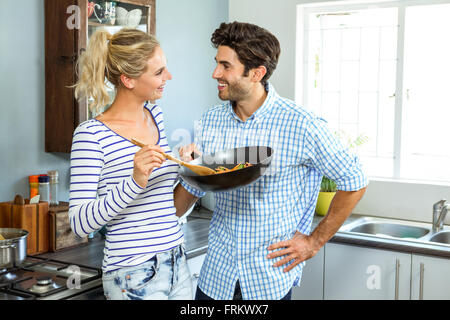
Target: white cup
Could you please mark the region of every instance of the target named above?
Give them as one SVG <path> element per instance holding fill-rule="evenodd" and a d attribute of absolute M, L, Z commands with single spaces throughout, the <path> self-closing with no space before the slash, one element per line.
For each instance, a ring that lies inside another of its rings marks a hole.
<path fill-rule="evenodd" d="M 140 9 L 135 9 L 128 12 L 125 8 L 121 7 L 117 7 L 116 10 L 116 20 L 118 25 L 125 26 L 131 28 L 136 28 L 139 24 L 141 20 L 142 16 L 142 10 Z"/>
<path fill-rule="evenodd" d="M 138 9 L 135 9 L 128 12 L 127 23 L 127 27 L 134 28 L 136 28 L 139 24 L 141 20 L 142 16 L 142 10 Z"/>

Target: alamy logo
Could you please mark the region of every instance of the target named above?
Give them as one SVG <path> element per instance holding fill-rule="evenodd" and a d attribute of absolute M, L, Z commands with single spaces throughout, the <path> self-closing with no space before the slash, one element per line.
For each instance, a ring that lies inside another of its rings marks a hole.
<path fill-rule="evenodd" d="M 81 271 L 79 267 L 77 266 L 72 265 L 67 268 L 67 272 L 71 274 L 67 280 L 66 284 L 68 289 L 81 289 Z"/>
<path fill-rule="evenodd" d="M 81 25 L 81 10 L 79 6 L 75 5 L 70 5 L 67 9 L 66 13 L 70 15 L 66 21 L 66 25 L 69 30 L 80 29 Z"/>
<path fill-rule="evenodd" d="M 379 266 L 375 265 L 371 265 L 367 267 L 366 273 L 370 275 L 369 276 L 366 281 L 366 285 L 369 290 L 381 290 L 381 269 Z"/>

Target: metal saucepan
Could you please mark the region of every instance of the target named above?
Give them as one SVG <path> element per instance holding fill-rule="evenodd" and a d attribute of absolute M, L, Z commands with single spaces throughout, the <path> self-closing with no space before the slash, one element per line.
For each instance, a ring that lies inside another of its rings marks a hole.
<path fill-rule="evenodd" d="M 21 265 L 26 258 L 27 254 L 27 239 L 29 232 L 25 230 L 20 229 L 6 228 L 0 228 L 0 232 L 6 240 L 0 240 L 0 270 L 12 268 Z"/>
<path fill-rule="evenodd" d="M 228 191 L 248 185 L 254 182 L 263 175 L 265 171 L 270 165 L 273 153 L 273 148 L 262 146 L 251 146 L 231 149 L 199 157 L 189 163 L 205 166 L 214 169 L 220 166 L 231 169 L 240 164 L 251 163 L 253 166 L 230 172 L 212 175 L 200 176 L 196 174 L 187 168 L 181 167 L 179 172 L 181 176 L 186 182 L 195 187 L 204 191 L 210 191 L 215 192 Z"/>

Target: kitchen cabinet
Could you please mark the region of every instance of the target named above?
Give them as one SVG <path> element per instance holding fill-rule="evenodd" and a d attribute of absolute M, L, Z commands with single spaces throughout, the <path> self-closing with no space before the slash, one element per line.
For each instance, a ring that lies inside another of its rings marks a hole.
<path fill-rule="evenodd" d="M 45 14 L 45 151 L 69 153 L 71 149 L 72 138 L 75 128 L 82 122 L 96 116 L 90 112 L 88 107 L 89 103 L 88 99 L 77 101 L 74 95 L 74 88 L 69 88 L 77 82 L 77 61 L 82 52 L 86 49 L 89 38 L 98 28 L 104 27 L 111 33 L 115 33 L 125 26 L 139 29 L 151 34 L 155 34 L 156 19 L 155 0 L 127 0 L 111 1 L 97 0 L 93 1 L 83 0 L 45 0 L 44 8 Z M 111 88 L 110 93 L 111 99 L 115 94 Z"/>
<path fill-rule="evenodd" d="M 314 257 L 306 261 L 303 271 L 300 286 L 293 288 L 292 293 L 292 300 L 323 300 L 324 268 L 324 257 L 325 251 L 323 247 Z"/>
<path fill-rule="evenodd" d="M 393 251 L 346 245 L 332 243 L 328 243 L 325 247 L 324 294 L 324 299 L 360 299 L 377 300 L 410 299 L 411 259 L 411 254 L 397 252 Z"/>
<path fill-rule="evenodd" d="M 206 254 L 201 254 L 203 255 L 199 255 L 192 258 L 187 259 L 188 266 L 191 274 L 193 285 L 193 298 L 195 298 L 195 296 L 197 285 L 198 280 L 202 266 L 206 256 Z"/>
<path fill-rule="evenodd" d="M 443 300 L 450 300 L 450 260 L 446 259 L 421 255 L 413 254 L 412 257 L 411 292 L 411 299 L 416 300 L 427 300 L 431 299 L 436 300 L 442 299 Z"/>

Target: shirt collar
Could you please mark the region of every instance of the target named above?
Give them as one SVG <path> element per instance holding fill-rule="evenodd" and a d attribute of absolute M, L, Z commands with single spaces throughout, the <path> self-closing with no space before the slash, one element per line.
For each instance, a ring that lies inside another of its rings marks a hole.
<path fill-rule="evenodd" d="M 253 115 L 248 118 L 247 121 L 259 120 L 261 119 L 271 110 L 275 100 L 276 100 L 277 94 L 274 88 L 271 83 L 267 82 L 266 86 L 265 88 L 268 93 L 266 98 L 264 102 L 253 114 Z M 229 101 L 228 104 L 228 108 L 230 115 L 240 122 L 243 122 L 236 114 L 233 109 L 231 101 Z"/>

